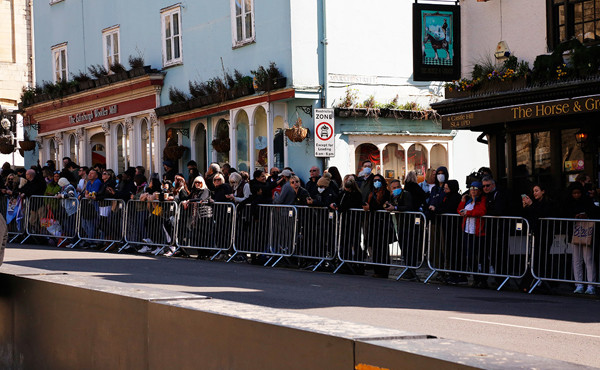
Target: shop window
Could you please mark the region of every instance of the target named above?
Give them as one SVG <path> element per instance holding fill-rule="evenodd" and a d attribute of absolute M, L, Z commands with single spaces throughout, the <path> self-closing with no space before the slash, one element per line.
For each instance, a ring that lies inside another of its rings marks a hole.
<path fill-rule="evenodd" d="M 169 66 L 182 63 L 182 49 L 181 26 L 181 10 L 179 6 L 167 8 L 161 12 L 162 28 L 163 66 Z"/>
<path fill-rule="evenodd" d="M 369 143 L 365 143 L 358 146 L 355 152 L 356 173 L 359 173 L 362 169 L 362 163 L 367 160 L 371 161 L 373 167 L 373 173 L 380 173 L 381 164 L 380 157 L 380 153 L 378 148 L 374 145 Z"/>
<path fill-rule="evenodd" d="M 551 148 L 550 131 L 530 133 L 515 135 L 516 147 L 516 151 L 515 156 L 516 160 L 515 177 L 524 178 L 534 175 L 536 181 L 540 181 L 540 176 L 549 175 L 551 170 Z"/>
<path fill-rule="evenodd" d="M 590 167 L 590 163 L 586 163 L 584 153 L 576 140 L 576 135 L 579 130 L 577 129 L 567 129 L 561 131 L 561 143 L 563 166 L 563 172 L 568 176 L 567 181 L 571 182 L 575 181 L 576 174 L 580 173 L 587 170 L 592 170 L 590 168 L 586 168 L 586 164 Z"/>
<path fill-rule="evenodd" d="M 216 128 L 216 139 L 218 144 L 213 146 L 217 154 L 217 162 L 220 164 L 229 163 L 230 145 L 229 127 L 229 123 L 226 119 L 222 119 L 217 122 Z"/>
<path fill-rule="evenodd" d="M 410 146 L 407 153 L 408 157 L 408 171 L 415 171 L 417 175 L 419 182 L 424 180 L 428 162 L 428 156 L 427 149 L 422 145 L 417 143 Z"/>
<path fill-rule="evenodd" d="M 206 134 L 206 130 L 203 124 L 198 124 L 196 128 L 195 137 L 194 136 L 195 142 L 195 159 L 197 163 L 200 173 L 205 173 L 207 160 L 206 159 L 206 140 L 207 142 Z M 224 162 L 219 161 L 218 162 L 221 166 Z M 227 136 L 227 140 L 229 140 L 228 135 Z"/>
<path fill-rule="evenodd" d="M 600 0 L 551 0 L 552 6 L 552 20 L 549 25 L 552 36 L 553 47 L 559 43 L 574 38 L 585 44 L 591 44 L 600 42 Z"/>
<path fill-rule="evenodd" d="M 104 65 L 108 70 L 113 64 L 120 63 L 120 45 L 119 38 L 120 40 L 119 26 L 113 26 L 103 31 L 102 35 L 103 39 L 103 49 Z"/>
<path fill-rule="evenodd" d="M 268 151 L 267 128 L 267 117 L 266 112 L 263 107 L 258 107 L 255 114 L 255 120 L 253 144 L 254 144 L 254 156 L 255 164 L 254 162 L 255 169 L 263 169 L 268 166 Z"/>
<path fill-rule="evenodd" d="M 254 24 L 254 0 L 231 0 L 232 18 L 233 47 L 241 46 L 245 44 L 253 42 L 255 39 Z"/>
<path fill-rule="evenodd" d="M 91 146 L 92 166 L 95 166 L 97 164 L 106 164 L 105 140 L 105 136 L 104 133 L 97 133 L 90 138 Z"/>
<path fill-rule="evenodd" d="M 280 116 L 275 116 L 273 124 L 273 142 L 274 162 L 274 166 L 280 169 L 284 168 L 285 158 L 285 153 L 284 148 L 285 144 L 284 137 L 284 119 Z"/>
<path fill-rule="evenodd" d="M 399 179 L 404 180 L 406 175 L 406 171 L 405 150 L 397 144 L 390 144 L 385 147 L 383 154 L 383 160 L 384 176 L 386 180 Z"/>
<path fill-rule="evenodd" d="M 436 168 L 436 169 L 441 166 L 448 167 L 448 163 L 447 152 L 446 148 L 440 144 L 436 144 L 431 148 L 430 155 L 430 162 L 429 167 Z"/>
<path fill-rule="evenodd" d="M 249 154 L 250 153 L 249 140 L 249 122 L 248 117 L 245 111 L 241 111 L 238 115 L 237 120 L 236 141 L 237 151 L 237 169 L 240 171 L 248 171 L 252 177 Z"/>
<path fill-rule="evenodd" d="M 68 79 L 68 72 L 67 49 L 67 44 L 65 43 L 56 46 L 52 48 L 52 53 L 54 82 L 67 81 Z"/>

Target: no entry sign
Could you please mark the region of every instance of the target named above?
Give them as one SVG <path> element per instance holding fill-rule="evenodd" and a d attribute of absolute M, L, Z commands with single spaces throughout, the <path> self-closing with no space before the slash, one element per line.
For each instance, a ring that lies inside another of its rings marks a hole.
<path fill-rule="evenodd" d="M 315 125 L 315 157 L 331 157 L 335 156 L 335 150 L 334 109 L 314 109 Z"/>

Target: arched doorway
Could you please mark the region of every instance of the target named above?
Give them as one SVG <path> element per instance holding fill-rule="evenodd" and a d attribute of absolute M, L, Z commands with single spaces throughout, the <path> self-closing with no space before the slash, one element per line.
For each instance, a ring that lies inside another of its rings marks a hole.
<path fill-rule="evenodd" d="M 50 139 L 49 144 L 49 160 L 51 160 L 57 165 L 59 164 L 58 159 L 58 150 L 56 142 L 54 139 Z"/>
<path fill-rule="evenodd" d="M 116 129 L 117 135 L 117 169 L 116 169 L 119 173 L 124 172 L 129 165 L 128 145 L 127 140 L 127 135 L 125 130 L 122 124 L 118 124 Z"/>
<path fill-rule="evenodd" d="M 441 165 L 442 166 L 448 167 L 448 163 L 447 154 L 446 148 L 440 144 L 436 144 L 431 148 L 430 155 L 430 167 L 438 169 Z"/>
<path fill-rule="evenodd" d="M 385 171 L 384 176 L 386 180 L 399 179 L 404 180 L 406 174 L 405 153 L 404 149 L 397 144 L 388 144 L 385 148 L 383 152 L 383 166 Z"/>
<path fill-rule="evenodd" d="M 76 139 L 75 134 L 71 134 L 70 136 L 69 134 L 69 157 L 70 157 L 72 161 L 77 162 L 77 143 Z"/>
<path fill-rule="evenodd" d="M 369 143 L 365 143 L 358 146 L 355 152 L 356 173 L 359 173 L 362 169 L 362 163 L 367 160 L 371 161 L 373 167 L 373 173 L 378 173 L 380 166 L 380 153 L 378 148 L 374 145 Z"/>
<path fill-rule="evenodd" d="M 268 166 L 268 151 L 267 128 L 267 115 L 265 109 L 262 107 L 258 107 L 255 114 L 255 121 L 253 144 L 254 142 L 254 161 L 255 161 L 253 170 L 256 169 L 262 169 Z"/>
<path fill-rule="evenodd" d="M 252 177 L 251 169 L 252 170 L 250 163 L 249 156 L 249 123 L 248 116 L 245 111 L 241 110 L 239 113 L 236 120 L 237 128 L 236 127 L 237 134 L 236 132 L 237 161 L 236 166 L 239 171 L 248 171 Z"/>
<path fill-rule="evenodd" d="M 228 121 L 224 119 L 220 119 L 217 123 L 215 133 L 215 138 L 216 142 L 212 144 L 217 154 L 217 162 L 221 165 L 229 162 L 230 148 L 229 125 Z M 218 143 L 217 147 L 214 145 Z"/>
<path fill-rule="evenodd" d="M 194 141 L 195 139 L 195 148 L 194 159 L 197 163 L 199 172 L 201 173 L 205 173 L 207 169 L 206 166 L 207 162 L 206 153 L 206 130 L 203 124 L 198 124 L 195 130 Z"/>
<path fill-rule="evenodd" d="M 105 138 L 104 133 L 98 133 L 93 135 L 90 139 L 91 154 L 92 162 L 92 166 L 97 164 L 101 164 L 106 165 Z"/>
<path fill-rule="evenodd" d="M 418 181 L 421 182 L 424 180 L 428 161 L 427 160 L 427 151 L 425 147 L 418 143 L 410 146 L 407 153 L 408 157 L 408 171 L 414 170 L 417 175 Z"/>

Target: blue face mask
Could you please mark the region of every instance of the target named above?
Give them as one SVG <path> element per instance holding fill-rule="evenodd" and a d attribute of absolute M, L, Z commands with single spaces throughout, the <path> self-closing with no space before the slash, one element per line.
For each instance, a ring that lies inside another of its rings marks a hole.
<path fill-rule="evenodd" d="M 374 181 L 373 186 L 375 186 L 373 187 L 377 189 L 381 188 L 382 184 L 382 182 L 380 181 Z"/>
<path fill-rule="evenodd" d="M 398 196 L 402 193 L 402 189 L 400 188 L 396 188 L 398 189 L 394 189 L 392 192 L 393 196 Z"/>
<path fill-rule="evenodd" d="M 176 187 L 176 183 L 177 182 L 173 181 L 172 186 L 175 187 Z"/>

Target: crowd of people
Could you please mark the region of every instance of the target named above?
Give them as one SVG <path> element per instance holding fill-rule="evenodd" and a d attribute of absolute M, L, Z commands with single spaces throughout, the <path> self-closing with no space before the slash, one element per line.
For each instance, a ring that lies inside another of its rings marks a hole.
<path fill-rule="evenodd" d="M 151 201 L 174 201 L 186 207 L 191 203 L 231 202 L 242 205 L 278 204 L 326 207 L 342 214 L 353 209 L 361 209 L 370 213 L 379 211 L 398 212 L 422 212 L 435 223 L 436 215 L 451 213 L 462 216 L 461 226 L 463 253 L 471 257 L 470 271 L 474 272 L 473 286 L 486 287 L 486 277 L 478 274 L 492 273 L 499 262 L 480 249 L 490 248 L 489 243 L 482 247 L 479 239 L 487 233 L 480 216 L 522 216 L 528 220 L 535 235 L 540 232 L 539 219 L 552 216 L 580 219 L 596 219 L 600 209 L 594 201 L 598 197 L 588 175 L 581 174 L 568 188 L 566 198 L 560 202 L 552 201 L 541 184 L 536 184 L 521 193 L 519 202 L 497 185 L 488 168 L 481 168 L 475 177 L 469 178 L 468 191 L 461 195 L 459 182 L 450 178 L 447 168 L 428 169 L 420 183 L 415 171 L 408 171 L 403 184 L 397 179 L 388 180 L 373 171 L 373 163 L 368 160 L 363 162 L 357 174 L 348 174 L 343 177 L 335 166 L 322 171 L 317 165 L 310 168 L 306 183 L 289 167 L 258 170 L 251 174 L 237 170 L 229 165 L 210 164 L 205 174 L 201 174 L 195 161 L 188 161 L 186 175 L 177 171 L 176 163 L 167 159 L 163 163 L 164 175 L 148 174 L 142 166 L 132 167 L 119 174 L 98 164 L 91 168 L 78 165 L 66 156 L 59 171 L 50 159 L 43 167 L 39 165 L 26 170 L 22 168 L 14 169 L 7 162 L 2 166 L 0 192 L 8 198 L 13 207 L 20 200 L 36 195 L 82 200 L 101 201 L 105 199 Z M 596 277 L 594 248 L 589 243 L 574 244 L 572 264 L 575 280 L 593 283 Z M 49 205 L 65 225 L 72 225 L 78 207 L 69 202 L 63 209 L 57 209 L 55 204 Z M 96 235 L 97 224 L 84 222 L 81 226 L 85 234 Z M 594 284 L 589 284 L 585 290 L 583 285 L 576 285 L 576 293 L 595 294 Z M 387 253 L 388 246 L 368 245 L 370 254 Z M 365 229 L 365 244 L 377 244 L 378 236 Z M 451 274 L 445 278 L 448 283 L 466 282 L 466 276 Z M 375 270 L 375 276 L 388 277 L 389 268 L 379 265 Z M 159 251 L 143 245 L 137 251 L 144 253 Z M 28 217 L 43 219 L 44 213 L 32 212 Z M 174 249 L 165 251 L 168 256 L 174 253 Z M 541 244 L 550 242 L 540 236 Z M 65 230 L 69 236 L 74 234 L 73 230 Z M 7 217 L 8 224 L 15 218 Z"/>

